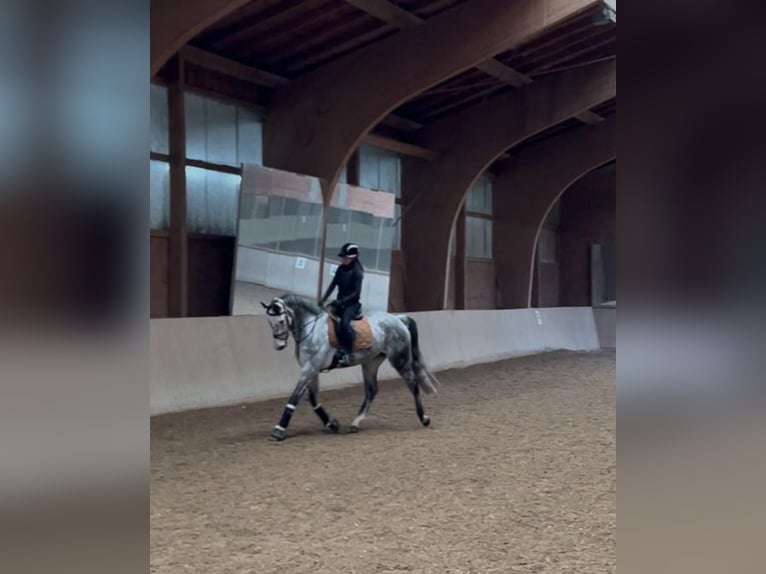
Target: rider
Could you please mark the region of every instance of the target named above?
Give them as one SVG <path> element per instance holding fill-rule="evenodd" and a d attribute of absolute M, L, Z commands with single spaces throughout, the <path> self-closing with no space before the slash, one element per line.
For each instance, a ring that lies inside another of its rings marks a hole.
<path fill-rule="evenodd" d="M 340 319 L 340 328 L 339 337 L 342 349 L 342 353 L 339 359 L 339 366 L 351 366 L 355 360 L 353 354 L 355 338 L 355 333 L 351 325 L 353 319 L 361 315 L 361 304 L 360 300 L 364 275 L 364 269 L 359 259 L 359 249 L 357 245 L 352 243 L 346 243 L 341 249 L 338 256 L 342 258 L 341 265 L 337 267 L 335 274 L 328 288 L 320 302 L 322 307 L 336 286 L 338 290 L 337 299 L 332 303 L 334 314 Z"/>

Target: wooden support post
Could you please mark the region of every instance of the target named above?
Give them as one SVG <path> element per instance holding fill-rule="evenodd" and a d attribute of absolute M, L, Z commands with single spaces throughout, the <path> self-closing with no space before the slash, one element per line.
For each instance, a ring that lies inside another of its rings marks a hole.
<path fill-rule="evenodd" d="M 329 199 L 330 195 L 327 191 L 328 184 L 324 181 L 321 182 L 323 200 L 322 221 L 320 232 L 319 265 L 318 275 L 317 296 L 317 300 L 320 300 L 323 295 L 323 285 L 325 257 L 327 234 L 328 216 L 331 203 Z"/>
<path fill-rule="evenodd" d="M 183 317 L 187 315 L 188 303 L 188 250 L 187 227 L 185 120 L 184 93 L 184 59 L 178 55 L 172 65 L 172 78 L 168 86 L 169 126 L 170 186 L 170 223 L 168 253 L 168 317 Z"/>
<path fill-rule="evenodd" d="M 465 201 L 460 210 L 456 223 L 456 252 L 455 275 L 455 309 L 462 310 L 466 308 L 466 294 L 465 285 L 466 263 L 466 218 Z"/>
<path fill-rule="evenodd" d="M 358 147 L 351 156 L 347 165 L 347 175 L 346 180 L 349 185 L 358 186 L 360 185 L 360 160 L 359 151 Z"/>

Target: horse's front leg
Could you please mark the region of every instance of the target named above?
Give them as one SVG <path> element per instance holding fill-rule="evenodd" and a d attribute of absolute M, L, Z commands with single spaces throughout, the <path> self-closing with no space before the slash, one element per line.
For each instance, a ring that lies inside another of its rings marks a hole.
<path fill-rule="evenodd" d="M 279 441 L 284 440 L 289 422 L 301 398 L 305 392 L 310 382 L 317 374 L 313 368 L 303 370 L 296 386 L 286 405 L 279 423 L 274 427 L 270 435 L 270 439 Z"/>
<path fill-rule="evenodd" d="M 318 401 L 319 380 L 318 376 L 314 376 L 310 381 L 308 387 L 308 393 L 309 401 L 314 411 L 317 415 L 326 429 L 332 432 L 338 432 L 339 428 L 339 421 L 334 417 L 329 415 Z"/>

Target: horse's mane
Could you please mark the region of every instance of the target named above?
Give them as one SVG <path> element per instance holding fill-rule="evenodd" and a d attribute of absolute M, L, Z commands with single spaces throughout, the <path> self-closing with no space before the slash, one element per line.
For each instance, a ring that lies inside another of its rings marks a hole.
<path fill-rule="evenodd" d="M 319 315 L 323 310 L 315 303 L 305 298 L 292 294 L 285 294 L 280 297 L 296 314 L 300 319 L 305 314 Z"/>

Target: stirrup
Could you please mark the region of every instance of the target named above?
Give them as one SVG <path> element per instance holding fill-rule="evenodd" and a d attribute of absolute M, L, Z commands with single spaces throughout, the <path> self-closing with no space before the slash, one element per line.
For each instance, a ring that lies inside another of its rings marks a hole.
<path fill-rule="evenodd" d="M 325 373 L 338 368 L 341 357 L 343 350 L 337 350 L 333 357 L 330 365 L 326 368 L 320 369 L 320 373 Z"/>
<path fill-rule="evenodd" d="M 349 367 L 353 365 L 354 359 L 353 352 L 350 353 L 346 351 L 343 351 L 340 356 L 338 360 L 338 366 L 343 367 Z"/>

